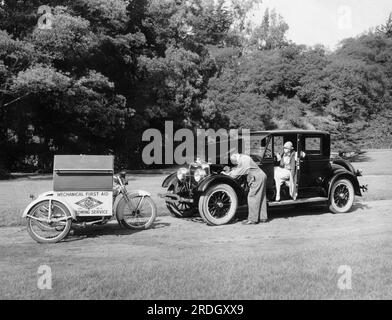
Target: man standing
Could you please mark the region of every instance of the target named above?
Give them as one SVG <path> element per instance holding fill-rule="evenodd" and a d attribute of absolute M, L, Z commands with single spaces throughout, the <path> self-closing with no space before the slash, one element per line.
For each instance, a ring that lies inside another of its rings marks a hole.
<path fill-rule="evenodd" d="M 260 223 L 258 222 L 265 223 L 268 221 L 267 211 L 266 188 L 267 176 L 248 155 L 235 153 L 230 158 L 232 163 L 236 166 L 226 174 L 234 178 L 243 175 L 247 175 L 247 181 L 249 186 L 248 201 L 248 219 L 242 223 L 246 225 L 252 225 Z"/>

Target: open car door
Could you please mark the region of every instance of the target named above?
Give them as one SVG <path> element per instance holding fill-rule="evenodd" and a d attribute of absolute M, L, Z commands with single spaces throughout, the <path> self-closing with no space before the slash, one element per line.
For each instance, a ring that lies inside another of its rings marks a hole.
<path fill-rule="evenodd" d="M 296 151 L 295 154 L 295 162 L 296 166 L 295 171 L 293 174 L 293 188 L 291 196 L 294 199 L 292 200 L 296 200 L 298 196 L 299 182 L 300 166 L 300 161 L 298 153 L 298 151 Z"/>
<path fill-rule="evenodd" d="M 300 165 L 301 158 L 300 157 L 301 151 L 300 151 L 302 147 L 300 143 L 300 140 L 301 136 L 299 133 L 297 136 L 297 150 L 295 153 L 295 171 L 293 174 L 292 180 L 293 182 L 293 188 L 291 196 L 294 199 L 292 200 L 296 200 L 298 196 L 299 184 L 300 178 L 299 180 L 301 170 L 300 169 L 301 166 Z"/>

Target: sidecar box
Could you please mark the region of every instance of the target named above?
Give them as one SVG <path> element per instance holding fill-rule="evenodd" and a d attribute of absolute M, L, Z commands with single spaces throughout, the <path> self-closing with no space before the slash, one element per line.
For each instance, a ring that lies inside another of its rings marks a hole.
<path fill-rule="evenodd" d="M 53 190 L 56 198 L 66 203 L 74 210 L 77 215 L 90 215 L 88 216 L 112 215 L 113 187 L 113 156 L 89 155 L 55 155 L 54 159 L 53 180 Z"/>

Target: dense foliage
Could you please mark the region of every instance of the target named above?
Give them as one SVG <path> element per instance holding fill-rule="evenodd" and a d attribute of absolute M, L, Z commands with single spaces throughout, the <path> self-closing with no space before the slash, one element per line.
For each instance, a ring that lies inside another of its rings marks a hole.
<path fill-rule="evenodd" d="M 137 168 L 143 165 L 140 158 L 142 149 L 141 136 L 144 130 L 151 127 L 163 130 L 164 120 L 173 120 L 176 127 L 275 129 L 299 128 L 328 130 L 332 132 L 336 150 L 351 150 L 366 147 L 391 147 L 392 101 L 392 48 L 391 17 L 385 25 L 355 38 L 344 40 L 335 52 L 329 52 L 321 46 L 311 48 L 286 41 L 286 33 L 289 27 L 276 12 L 266 10 L 260 25 L 252 26 L 247 19 L 247 14 L 259 0 L 232 0 L 228 6 L 227 1 L 189 0 L 185 1 L 167 0 L 33 0 L 29 1 L 5 0 L 0 7 L 0 170 L 50 170 L 53 153 L 76 153 L 115 154 L 117 167 Z M 37 23 L 44 12 L 37 13 L 41 5 L 50 5 L 51 13 L 43 22 L 52 28 L 38 28 Z"/>

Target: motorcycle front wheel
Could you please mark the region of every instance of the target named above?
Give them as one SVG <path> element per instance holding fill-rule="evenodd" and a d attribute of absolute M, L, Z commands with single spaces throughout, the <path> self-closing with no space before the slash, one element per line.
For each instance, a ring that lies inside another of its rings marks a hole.
<path fill-rule="evenodd" d="M 136 195 L 129 195 L 126 197 L 122 197 L 119 202 L 116 209 L 116 216 L 119 223 L 124 227 L 130 229 L 135 229 L 139 230 L 144 229 L 148 229 L 153 223 L 155 219 L 157 214 L 157 210 L 155 202 L 148 196 L 140 195 L 134 194 Z"/>
<path fill-rule="evenodd" d="M 27 219 L 27 231 L 34 240 L 39 243 L 55 243 L 60 241 L 66 237 L 70 230 L 72 222 L 70 217 L 72 217 L 68 209 L 61 203 L 57 201 L 51 201 L 51 216 L 49 220 L 49 200 L 45 200 L 38 203 L 29 211 Z"/>

